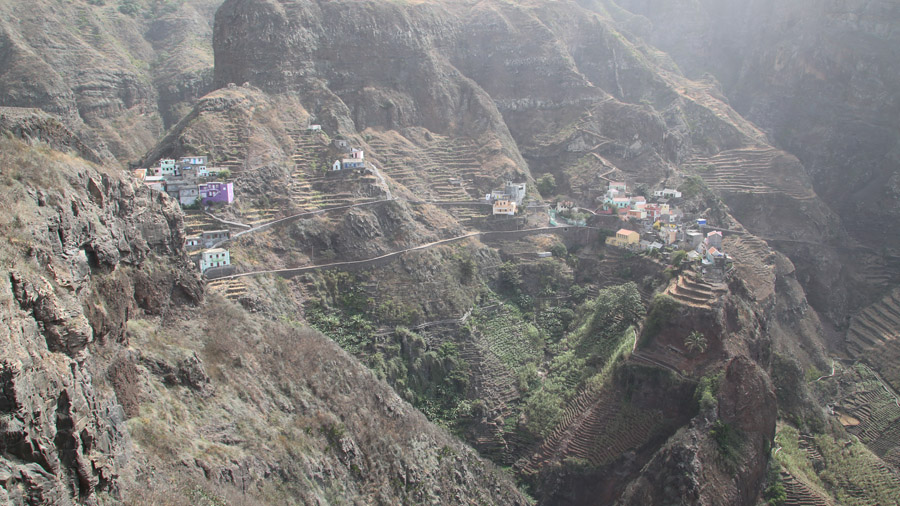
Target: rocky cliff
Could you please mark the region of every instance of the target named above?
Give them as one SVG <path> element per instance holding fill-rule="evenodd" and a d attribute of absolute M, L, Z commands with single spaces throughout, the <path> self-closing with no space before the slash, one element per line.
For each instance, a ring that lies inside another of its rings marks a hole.
<path fill-rule="evenodd" d="M 211 0 L 173 3 L 148 1 L 110 2 L 0 2 L 3 21 L 0 27 L 0 103 L 6 106 L 39 108 L 56 116 L 102 156 L 134 161 L 153 145 L 166 127 L 184 113 L 178 107 L 211 90 L 212 56 L 210 41 L 212 13 L 220 1 Z"/>
<path fill-rule="evenodd" d="M 2 422 L 0 426 L 0 490 L 4 504 L 73 504 L 124 501 L 131 504 L 189 504 L 199 498 L 264 503 L 358 501 L 389 504 L 426 502 L 524 504 L 525 500 L 506 477 L 399 399 L 396 394 L 324 337 L 297 324 L 266 321 L 214 295 L 205 297 L 198 273 L 183 252 L 184 228 L 182 213 L 170 198 L 131 181 L 123 173 L 53 149 L 72 143 L 72 135 L 43 113 L 5 110 L 2 143 L 2 231 L 8 242 L 2 251 L 2 327 L 6 335 L 0 368 Z"/>

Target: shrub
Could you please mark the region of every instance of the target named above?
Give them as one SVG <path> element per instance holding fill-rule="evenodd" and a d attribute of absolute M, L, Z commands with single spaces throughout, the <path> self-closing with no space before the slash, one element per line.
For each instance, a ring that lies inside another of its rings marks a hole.
<path fill-rule="evenodd" d="M 723 376 L 723 372 L 707 374 L 701 379 L 696 388 L 694 398 L 697 401 L 702 412 L 713 410 L 717 407 L 717 400 L 716 398 L 721 380 Z"/>
<path fill-rule="evenodd" d="M 555 425 L 557 421 L 562 413 L 562 401 L 558 396 L 550 392 L 544 387 L 531 395 L 527 400 L 525 404 L 524 411 L 526 418 L 526 428 L 535 435 L 547 436 Z"/>
<path fill-rule="evenodd" d="M 714 424 L 710 432 L 711 436 L 717 444 L 720 455 L 726 464 L 730 466 L 736 463 L 740 455 L 743 444 L 743 438 L 739 430 L 734 427 L 730 424 L 721 420 L 717 420 Z"/>
<path fill-rule="evenodd" d="M 568 251 L 565 245 L 561 243 L 556 243 L 549 249 L 554 257 L 565 258 L 568 256 Z"/>
<path fill-rule="evenodd" d="M 520 289 L 522 282 L 518 267 L 513 263 L 508 261 L 501 265 L 498 278 L 501 289 L 511 293 L 516 293 Z"/>
<path fill-rule="evenodd" d="M 475 274 L 477 266 L 473 259 L 469 258 L 465 258 L 460 260 L 459 269 L 460 267 L 460 277 L 461 281 L 465 284 L 471 283 L 474 279 Z"/>
<path fill-rule="evenodd" d="M 536 184 L 538 191 L 542 196 L 546 197 L 552 194 L 556 189 L 557 184 L 555 178 L 552 174 L 548 173 L 543 175 L 537 180 Z"/>
<path fill-rule="evenodd" d="M 133 17 L 137 15 L 140 12 L 140 8 L 134 0 L 125 0 L 120 3 L 118 7 L 118 11 L 126 15 Z"/>
<path fill-rule="evenodd" d="M 642 346 L 649 344 L 661 331 L 664 326 L 674 317 L 679 306 L 678 302 L 673 298 L 666 294 L 659 294 L 654 297 L 651 308 L 645 322 L 641 342 Z"/>

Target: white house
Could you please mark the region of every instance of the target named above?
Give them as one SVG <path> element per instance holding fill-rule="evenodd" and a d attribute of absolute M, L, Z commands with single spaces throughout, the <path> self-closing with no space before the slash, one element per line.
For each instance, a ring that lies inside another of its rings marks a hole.
<path fill-rule="evenodd" d="M 160 191 L 165 191 L 165 186 L 166 182 L 164 176 L 145 176 L 144 181 L 145 185 L 152 189 Z"/>
<path fill-rule="evenodd" d="M 338 171 L 342 169 L 342 165 L 340 160 L 335 160 L 332 165 L 331 171 Z"/>
<path fill-rule="evenodd" d="M 682 198 L 682 193 L 674 189 L 665 188 L 665 189 L 654 192 L 654 197 L 669 198 Z"/>
<path fill-rule="evenodd" d="M 229 251 L 222 248 L 212 248 L 202 252 L 199 262 L 199 267 L 202 273 L 210 268 L 230 265 L 230 258 Z"/>
<path fill-rule="evenodd" d="M 163 176 L 177 176 L 180 172 L 175 160 L 173 159 L 161 159 L 159 162 L 159 170 L 158 175 Z"/>

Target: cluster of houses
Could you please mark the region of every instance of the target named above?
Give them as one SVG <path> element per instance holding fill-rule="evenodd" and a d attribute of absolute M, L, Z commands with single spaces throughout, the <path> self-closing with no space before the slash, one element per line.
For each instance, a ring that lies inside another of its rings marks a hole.
<path fill-rule="evenodd" d="M 658 228 L 655 223 L 649 230 L 645 229 L 643 233 L 625 228 L 619 229 L 614 236 L 607 237 L 605 244 L 634 251 L 642 251 L 661 250 L 666 247 L 684 249 L 687 253 L 687 260 L 692 263 L 699 263 L 703 268 L 714 267 L 724 270 L 726 263 L 730 258 L 723 249 L 723 233 L 718 230 L 708 230 L 705 219 L 698 219 L 696 229 L 692 224 L 690 229 L 684 225 L 664 225 Z"/>
<path fill-rule="evenodd" d="M 661 221 L 665 223 L 675 223 L 682 214 L 669 200 L 681 198 L 681 192 L 669 189 L 654 192 L 654 202 L 649 202 L 643 195 L 632 195 L 627 189 L 626 182 L 609 182 L 608 189 L 604 196 L 602 208 L 597 210 L 597 214 L 615 214 L 624 220 L 640 220 Z"/>
<path fill-rule="evenodd" d="M 209 166 L 207 156 L 188 156 L 177 159 L 160 159 L 158 166 L 133 170 L 133 175 L 150 188 L 167 193 L 185 207 L 200 203 L 204 206 L 216 204 L 231 204 L 234 200 L 233 183 L 210 180 L 216 178 L 226 169 Z M 199 235 L 192 235 L 185 238 L 185 249 L 194 254 L 200 270 L 204 273 L 211 268 L 230 266 L 230 255 L 228 250 L 215 246 L 221 242 L 230 239 L 231 235 L 229 229 L 202 231 Z"/>
<path fill-rule="evenodd" d="M 231 204 L 234 199 L 233 182 L 210 181 L 227 169 L 207 166 L 207 156 L 188 156 L 177 159 L 161 159 L 157 167 L 134 169 L 134 176 L 150 188 L 167 193 L 184 206 L 194 205 L 199 201 L 202 205 L 207 206 L 215 204 Z"/>
<path fill-rule="evenodd" d="M 628 193 L 624 182 L 610 182 L 604 198 L 603 210 L 598 210 L 598 214 L 617 214 L 620 219 L 634 224 L 626 228 L 622 228 L 605 240 L 608 245 L 636 251 L 647 251 L 679 248 L 687 251 L 687 261 L 698 263 L 704 267 L 715 266 L 724 270 L 728 257 L 722 246 L 723 233 L 718 230 L 711 230 L 704 217 L 690 222 L 683 221 L 684 215 L 672 201 L 683 196 L 677 190 L 665 189 L 653 193 L 654 202 L 648 202 L 644 196 L 633 196 Z"/>
<path fill-rule="evenodd" d="M 364 151 L 360 149 L 351 146 L 348 140 L 342 139 L 335 139 L 332 144 L 343 154 L 342 158 L 335 160 L 331 167 L 331 171 L 337 171 L 351 169 L 362 169 L 366 166 Z"/>
<path fill-rule="evenodd" d="M 512 216 L 516 214 L 524 199 L 526 194 L 526 183 L 514 183 L 510 181 L 506 181 L 503 189 L 495 190 L 490 194 L 485 195 L 485 202 L 492 203 L 492 215 L 505 215 Z"/>

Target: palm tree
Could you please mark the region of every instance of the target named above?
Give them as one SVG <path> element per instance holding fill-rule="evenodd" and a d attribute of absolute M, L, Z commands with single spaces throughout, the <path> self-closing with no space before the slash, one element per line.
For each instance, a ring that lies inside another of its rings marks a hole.
<path fill-rule="evenodd" d="M 690 353 L 701 353 L 705 352 L 708 346 L 707 340 L 703 334 L 695 330 L 690 333 L 685 339 L 684 344 Z"/>

